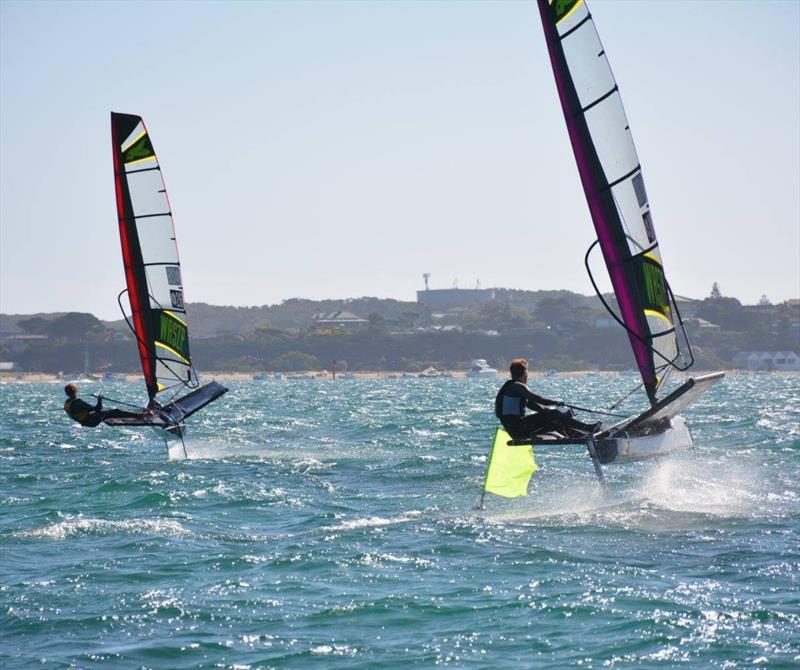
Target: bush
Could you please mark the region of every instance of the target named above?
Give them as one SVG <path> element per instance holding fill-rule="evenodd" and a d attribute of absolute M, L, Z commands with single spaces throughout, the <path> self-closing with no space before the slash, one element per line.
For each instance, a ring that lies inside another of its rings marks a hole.
<path fill-rule="evenodd" d="M 278 356 L 270 361 L 270 368 L 274 370 L 289 372 L 311 370 L 319 368 L 319 360 L 315 356 L 297 351 L 289 351 Z"/>

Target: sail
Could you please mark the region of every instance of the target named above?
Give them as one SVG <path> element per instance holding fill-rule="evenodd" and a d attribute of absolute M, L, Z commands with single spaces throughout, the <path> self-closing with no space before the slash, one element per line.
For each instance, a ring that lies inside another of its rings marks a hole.
<path fill-rule="evenodd" d="M 181 273 L 170 206 L 157 158 L 149 135 L 141 116 L 111 113 L 115 183 L 119 228 L 131 314 L 130 324 L 136 336 L 144 378 L 151 400 L 158 392 L 185 385 L 195 386 L 197 381 L 193 371 L 189 349 L 188 328 L 184 303 Z"/>
<path fill-rule="evenodd" d="M 487 466 L 484 483 L 484 492 L 492 493 L 499 496 L 510 498 L 523 497 L 527 495 L 529 480 L 538 467 L 534 460 L 533 451 L 531 445 L 519 446 L 509 446 L 510 435 L 501 428 L 497 428 Z"/>
<path fill-rule="evenodd" d="M 547 45 L 564 116 L 588 205 L 619 308 L 648 397 L 654 404 L 661 370 L 680 359 L 675 329 L 676 311 L 668 288 L 641 169 L 617 86 L 585 0 L 538 0 Z"/>

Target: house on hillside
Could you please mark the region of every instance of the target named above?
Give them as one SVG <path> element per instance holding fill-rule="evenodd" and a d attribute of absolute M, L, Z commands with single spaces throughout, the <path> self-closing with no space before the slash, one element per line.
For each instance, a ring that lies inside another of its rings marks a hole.
<path fill-rule="evenodd" d="M 495 289 L 467 289 L 451 288 L 449 289 L 428 289 L 417 292 L 417 303 L 439 309 L 446 309 L 452 307 L 476 306 L 495 301 Z"/>
<path fill-rule="evenodd" d="M 686 321 L 686 317 L 694 317 L 697 311 L 698 306 L 702 304 L 702 300 L 693 299 L 685 296 L 673 295 L 675 305 L 680 313 L 682 318 Z"/>
<path fill-rule="evenodd" d="M 313 315 L 311 326 L 312 330 L 320 330 L 328 328 L 343 328 L 355 332 L 365 330 L 369 327 L 369 321 L 360 317 L 348 311 L 335 311 L 337 312 L 318 313 Z"/>
<path fill-rule="evenodd" d="M 800 357 L 793 351 L 770 352 L 762 351 L 752 351 L 748 352 L 739 352 L 734 357 L 734 364 L 739 368 L 752 371 L 763 371 L 767 370 L 788 371 L 800 371 Z"/>
<path fill-rule="evenodd" d="M 17 352 L 21 350 L 26 346 L 39 341 L 48 340 L 48 336 L 45 334 L 36 334 L 4 333 L 0 338 L 1 341 L 8 346 L 11 351 Z"/>
<path fill-rule="evenodd" d="M 704 319 L 697 317 L 689 317 L 683 319 L 684 325 L 694 333 L 718 333 L 721 329 L 718 324 L 714 324 Z"/>

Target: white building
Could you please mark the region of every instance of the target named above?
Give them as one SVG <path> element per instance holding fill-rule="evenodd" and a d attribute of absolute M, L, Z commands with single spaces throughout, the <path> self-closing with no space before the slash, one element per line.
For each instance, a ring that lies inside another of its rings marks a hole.
<path fill-rule="evenodd" d="M 739 352 L 734 357 L 734 362 L 737 367 L 751 371 L 766 370 L 789 371 L 800 371 L 800 357 L 793 351 L 768 352 L 762 351 L 752 351 L 750 352 Z"/>
<path fill-rule="evenodd" d="M 364 329 L 369 326 L 369 321 L 360 317 L 348 311 L 337 311 L 335 312 L 314 314 L 312 318 L 312 327 L 318 329 L 335 327 L 353 330 L 359 330 Z"/>

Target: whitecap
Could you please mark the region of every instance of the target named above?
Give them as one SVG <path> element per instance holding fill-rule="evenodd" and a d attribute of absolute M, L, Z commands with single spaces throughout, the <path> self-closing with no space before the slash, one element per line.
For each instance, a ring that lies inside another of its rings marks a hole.
<path fill-rule="evenodd" d="M 324 532 L 351 530 L 363 528 L 387 526 L 409 522 L 420 516 L 421 512 L 413 510 L 400 516 L 387 518 L 379 517 L 375 517 L 356 519 L 329 526 L 320 527 L 318 530 Z"/>
<path fill-rule="evenodd" d="M 121 521 L 90 518 L 73 518 L 46 526 L 42 528 L 17 532 L 13 536 L 21 538 L 39 538 L 59 540 L 86 534 L 100 534 L 157 535 L 171 537 L 188 537 L 193 534 L 176 521 L 163 519 L 134 519 Z"/>

